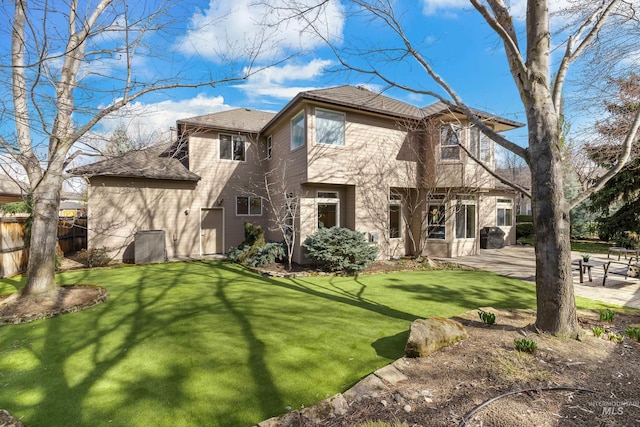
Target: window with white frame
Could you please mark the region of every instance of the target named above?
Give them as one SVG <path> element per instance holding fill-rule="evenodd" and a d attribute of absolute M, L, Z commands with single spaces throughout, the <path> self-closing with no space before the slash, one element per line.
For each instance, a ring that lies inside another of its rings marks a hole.
<path fill-rule="evenodd" d="M 402 207 L 401 202 L 402 198 L 400 194 L 396 193 L 395 191 L 391 191 L 389 195 L 389 237 L 392 239 L 398 239 L 402 238 Z"/>
<path fill-rule="evenodd" d="M 292 150 L 304 145 L 305 139 L 305 122 L 304 111 L 300 111 L 291 121 L 291 148 Z"/>
<path fill-rule="evenodd" d="M 440 138 L 441 160 L 459 160 L 460 156 L 460 150 L 459 143 L 460 145 L 461 128 L 455 125 L 447 124 L 440 128 Z"/>
<path fill-rule="evenodd" d="M 266 157 L 267 159 L 271 159 L 272 157 L 272 137 L 271 135 L 267 137 L 266 146 Z"/>
<path fill-rule="evenodd" d="M 470 130 L 470 144 L 469 148 L 471 152 L 474 156 L 480 160 L 485 163 L 490 163 L 492 159 L 492 153 L 493 141 L 476 127 L 472 127 Z"/>
<path fill-rule="evenodd" d="M 392 239 L 398 239 L 402 238 L 401 227 L 402 222 L 401 213 L 401 204 L 389 204 L 389 237 Z"/>
<path fill-rule="evenodd" d="M 345 114 L 343 113 L 327 110 L 319 109 L 315 109 L 315 121 L 316 125 L 315 130 L 315 142 L 319 144 L 324 144 L 341 146 L 345 146 Z"/>
<path fill-rule="evenodd" d="M 317 194 L 317 198 L 322 199 L 335 199 L 339 198 L 339 196 L 338 192 L 332 191 L 318 191 Z"/>
<path fill-rule="evenodd" d="M 319 229 L 323 227 L 328 228 L 336 226 L 339 226 L 340 221 L 339 206 L 339 196 L 338 192 L 332 191 L 318 191 L 316 200 L 317 208 L 317 224 Z"/>
<path fill-rule="evenodd" d="M 459 197 L 457 201 L 456 212 L 456 239 L 472 239 L 476 237 L 476 203 L 474 199 L 469 198 Z"/>
<path fill-rule="evenodd" d="M 508 227 L 513 225 L 513 201 L 510 199 L 497 199 L 497 226 L 502 227 Z"/>
<path fill-rule="evenodd" d="M 245 142 L 243 137 L 238 135 L 219 134 L 219 158 L 226 160 L 245 161 Z"/>
<path fill-rule="evenodd" d="M 430 239 L 436 239 L 443 240 L 446 238 L 445 225 L 446 222 L 444 201 L 440 202 L 434 200 L 429 203 L 427 213 L 427 237 Z"/>
<path fill-rule="evenodd" d="M 241 216 L 258 216 L 262 215 L 262 197 L 244 196 L 236 196 L 236 215 Z"/>

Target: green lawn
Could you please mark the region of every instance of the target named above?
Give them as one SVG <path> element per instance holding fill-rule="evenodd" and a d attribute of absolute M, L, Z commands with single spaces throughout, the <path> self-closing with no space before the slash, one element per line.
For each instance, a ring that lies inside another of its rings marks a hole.
<path fill-rule="evenodd" d="M 59 275 L 59 283 L 87 283 L 103 285 L 111 293 L 107 303 L 78 313 L 21 325 L 0 327 L 0 405 L 32 426 L 248 426 L 266 418 L 305 406 L 346 389 L 371 372 L 401 356 L 411 320 L 433 316 L 451 316 L 481 306 L 532 308 L 535 303 L 534 286 L 485 272 L 455 271 L 410 272 L 356 277 L 323 277 L 276 279 L 261 277 L 233 264 L 220 262 L 184 262 L 71 272 Z M 20 289 L 20 279 L 0 280 L 0 294 Z M 580 308 L 601 308 L 606 306 L 578 298 Z"/>
<path fill-rule="evenodd" d="M 608 254 L 608 248 L 615 245 L 600 241 L 578 240 L 571 240 L 571 250 L 577 252 L 593 254 Z M 534 239 L 532 235 L 531 237 L 517 239 L 518 241 L 524 244 L 533 245 L 534 243 Z"/>

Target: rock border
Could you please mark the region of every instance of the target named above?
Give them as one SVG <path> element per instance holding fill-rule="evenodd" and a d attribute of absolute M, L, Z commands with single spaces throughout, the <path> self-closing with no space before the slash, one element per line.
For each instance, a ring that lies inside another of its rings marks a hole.
<path fill-rule="evenodd" d="M 76 284 L 72 285 L 64 285 L 60 288 L 68 289 L 93 287 L 97 292 L 94 298 L 84 303 L 71 306 L 66 308 L 45 310 L 41 312 L 27 315 L 17 315 L 6 317 L 0 317 L 0 325 L 6 325 L 28 323 L 33 321 L 55 317 L 59 315 L 77 312 L 104 303 L 108 298 L 109 294 L 107 289 L 101 286 L 86 284 Z M 2 304 L 3 297 L 8 297 L 8 295 L 1 295 L 0 304 Z"/>
<path fill-rule="evenodd" d="M 268 419 L 259 423 L 254 427 L 294 427 L 302 425 L 315 425 L 328 418 L 335 418 L 346 414 L 353 403 L 376 398 L 383 393 L 390 391 L 392 387 L 409 379 L 402 371 L 402 366 L 409 364 L 409 360 L 416 357 L 409 357 L 405 356 L 375 371 L 361 380 L 348 390 L 323 400 L 313 406 L 299 410 L 295 410 L 285 414 Z M 469 335 L 459 322 L 449 319 L 433 318 L 439 321 L 445 320 L 460 327 L 465 338 Z M 460 341 L 456 339 L 443 342 L 435 350 L 450 346 Z M 411 406 L 407 404 L 403 408 L 406 412 L 411 412 Z M 430 392 L 425 390 L 424 398 L 429 399 Z M 427 321 L 430 319 L 416 319 L 420 320 Z M 429 357 L 427 353 L 422 357 Z M 387 402 L 382 402 L 386 407 Z M 398 400 L 404 402 L 403 398 Z"/>
<path fill-rule="evenodd" d="M 399 368 L 401 364 L 406 364 L 405 358 L 401 358 L 375 371 L 360 381 L 351 388 L 343 393 L 339 393 L 305 409 L 295 410 L 286 414 L 270 418 L 259 423 L 254 427 L 290 427 L 302 425 L 314 425 L 327 418 L 332 418 L 344 415 L 348 412 L 351 403 L 368 399 L 375 398 L 383 392 L 389 391 L 391 387 L 408 379 Z"/>

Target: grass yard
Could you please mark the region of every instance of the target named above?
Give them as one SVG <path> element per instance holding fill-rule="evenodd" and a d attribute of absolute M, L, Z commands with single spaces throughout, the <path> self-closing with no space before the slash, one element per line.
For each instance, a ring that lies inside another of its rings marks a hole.
<path fill-rule="evenodd" d="M 401 357 L 411 321 L 417 318 L 454 315 L 481 306 L 524 308 L 536 305 L 533 285 L 484 272 L 470 271 L 437 271 L 392 273 L 351 278 L 339 277 L 315 277 L 291 279 L 266 278 L 227 262 L 179 262 L 174 263 L 69 272 L 59 275 L 60 284 L 86 283 L 103 285 L 111 292 L 108 302 L 81 312 L 26 324 L 0 327 L 0 405 L 31 426 L 250 426 L 266 418 L 306 406 L 346 389 L 370 372 Z M 16 291 L 22 284 L 19 278 L 0 280 L 0 294 Z M 602 308 L 608 305 L 578 298 L 579 308 Z"/>

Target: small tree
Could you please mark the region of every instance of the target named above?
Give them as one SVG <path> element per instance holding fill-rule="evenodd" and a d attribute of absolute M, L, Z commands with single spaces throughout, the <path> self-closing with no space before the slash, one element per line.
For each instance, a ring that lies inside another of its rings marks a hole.
<path fill-rule="evenodd" d="M 265 201 L 270 212 L 269 221 L 269 230 L 276 231 L 282 236 L 286 253 L 288 269 L 291 270 L 292 266 L 292 261 L 297 240 L 298 231 L 297 226 L 299 222 L 300 214 L 299 208 L 300 202 L 300 196 L 289 189 L 286 171 L 287 171 L 287 162 L 283 161 L 260 176 L 255 178 L 250 186 L 250 190 L 243 189 L 242 191 L 260 197 Z"/>

